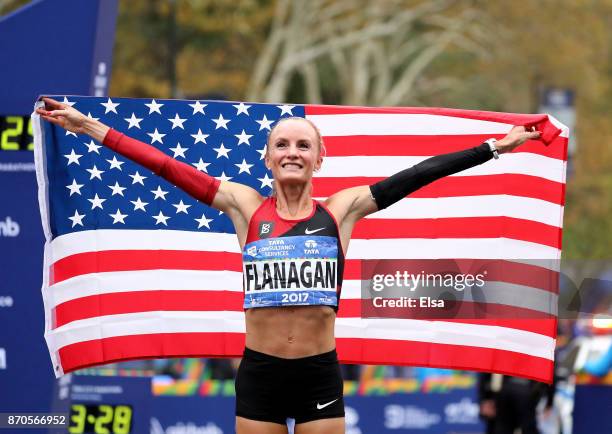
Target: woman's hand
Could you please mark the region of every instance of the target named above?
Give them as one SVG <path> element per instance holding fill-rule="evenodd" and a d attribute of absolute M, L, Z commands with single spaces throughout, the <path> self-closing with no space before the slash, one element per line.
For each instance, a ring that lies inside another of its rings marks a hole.
<path fill-rule="evenodd" d="M 499 154 L 510 152 L 528 140 L 539 139 L 541 135 L 541 132 L 532 127 L 528 130 L 523 126 L 514 126 L 511 130 L 504 138 L 496 142 L 495 145 Z"/>
<path fill-rule="evenodd" d="M 61 127 L 71 132 L 79 134 L 87 134 L 97 141 L 102 142 L 109 129 L 107 126 L 86 116 L 68 104 L 62 103 L 51 98 L 44 97 L 45 107 L 36 109 L 36 112 L 45 120 Z"/>

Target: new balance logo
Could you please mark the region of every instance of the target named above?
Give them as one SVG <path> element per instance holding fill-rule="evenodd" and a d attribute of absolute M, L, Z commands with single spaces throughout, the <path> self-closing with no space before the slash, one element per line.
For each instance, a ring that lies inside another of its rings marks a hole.
<path fill-rule="evenodd" d="M 317 403 L 317 409 L 320 410 L 329 406 L 337 401 L 338 401 L 339 398 L 337 398 L 333 400 L 324 404 L 321 404 Z"/>
<path fill-rule="evenodd" d="M 4 221 L 0 221 L 0 236 L 11 237 L 15 237 L 19 235 L 20 231 L 20 227 L 18 223 L 12 220 L 10 216 L 7 216 Z"/>

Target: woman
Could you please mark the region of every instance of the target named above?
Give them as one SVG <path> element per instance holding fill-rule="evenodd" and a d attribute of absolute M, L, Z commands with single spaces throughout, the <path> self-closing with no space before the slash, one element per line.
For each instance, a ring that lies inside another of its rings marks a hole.
<path fill-rule="evenodd" d="M 322 203 L 312 200 L 312 175 L 321 168 L 323 144 L 320 133 L 314 124 L 302 118 L 284 118 L 270 131 L 264 162 L 274 177 L 274 195 L 267 199 L 248 186 L 226 181 L 219 181 L 184 163 L 178 162 L 151 146 L 128 137 L 82 114 L 72 107 L 45 97 L 46 108 L 36 110 L 43 119 L 76 133 L 85 134 L 153 171 L 201 201 L 227 214 L 233 223 L 243 252 L 246 330 L 246 347 L 236 380 L 236 428 L 238 433 L 287 433 L 286 418 L 291 417 L 296 419 L 295 434 L 344 433 L 344 411 L 341 376 L 335 350 L 334 327 L 345 254 L 354 225 L 361 218 L 396 202 L 417 189 L 439 178 L 474 166 L 513 149 L 527 140 L 539 138 L 540 133 L 533 129 L 527 133 L 524 127 L 514 127 L 506 137 L 498 141 L 492 140 L 472 149 L 431 158 L 371 186 L 360 186 L 339 191 Z"/>

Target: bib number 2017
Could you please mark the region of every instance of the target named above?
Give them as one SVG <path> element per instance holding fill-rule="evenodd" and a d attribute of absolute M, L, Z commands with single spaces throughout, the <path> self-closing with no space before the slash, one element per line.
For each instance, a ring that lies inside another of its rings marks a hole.
<path fill-rule="evenodd" d="M 283 293 L 282 296 L 282 302 L 285 303 L 303 303 L 307 301 L 309 294 L 304 292 L 302 293 Z"/>

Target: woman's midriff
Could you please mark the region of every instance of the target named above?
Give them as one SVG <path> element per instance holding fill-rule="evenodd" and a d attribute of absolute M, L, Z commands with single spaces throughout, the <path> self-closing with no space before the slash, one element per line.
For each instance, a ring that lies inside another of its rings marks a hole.
<path fill-rule="evenodd" d="M 335 348 L 334 327 L 336 314 L 330 306 L 293 306 L 289 307 L 254 308 L 246 310 L 246 346 L 253 350 L 283 358 L 301 358 L 328 352 Z"/>

